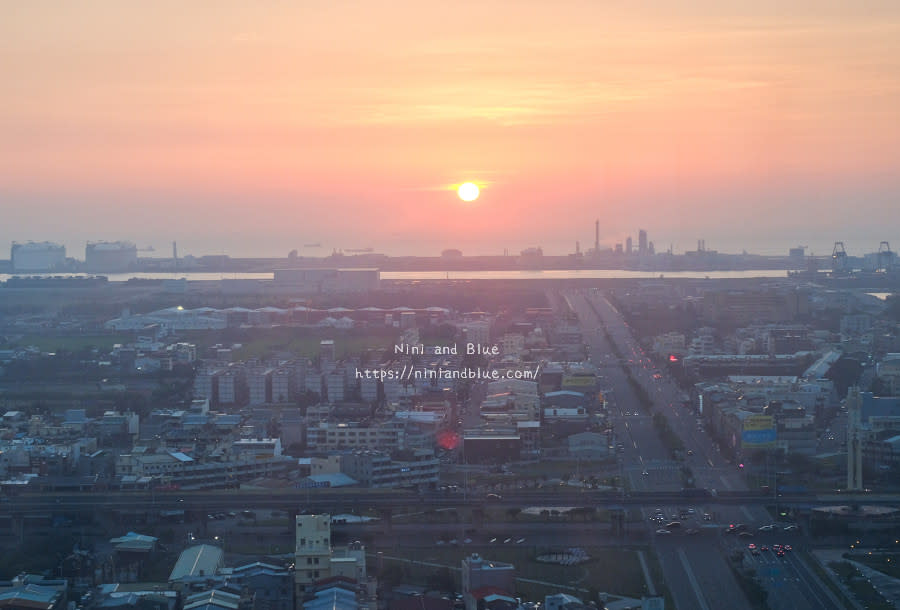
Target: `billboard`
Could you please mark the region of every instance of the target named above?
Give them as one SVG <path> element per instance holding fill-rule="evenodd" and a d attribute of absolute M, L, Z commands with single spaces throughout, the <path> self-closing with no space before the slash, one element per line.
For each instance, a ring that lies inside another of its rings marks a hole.
<path fill-rule="evenodd" d="M 749 449 L 770 448 L 775 446 L 776 436 L 776 426 L 773 416 L 754 415 L 746 418 L 743 423 L 742 436 L 742 447 Z"/>
<path fill-rule="evenodd" d="M 570 375 L 562 377 L 562 387 L 566 388 L 570 388 L 576 391 L 585 391 L 593 389 L 596 385 L 597 381 L 595 376 L 591 375 Z"/>

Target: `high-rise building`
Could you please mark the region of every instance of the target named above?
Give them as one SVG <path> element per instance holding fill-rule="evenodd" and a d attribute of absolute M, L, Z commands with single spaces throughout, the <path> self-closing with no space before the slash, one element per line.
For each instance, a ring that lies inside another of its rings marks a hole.
<path fill-rule="evenodd" d="M 638 253 L 642 256 L 649 254 L 648 246 L 647 231 L 640 228 L 638 238 Z"/>
<path fill-rule="evenodd" d="M 626 240 L 625 249 L 625 255 L 629 255 L 633 253 L 633 242 L 632 237 L 628 236 Z"/>

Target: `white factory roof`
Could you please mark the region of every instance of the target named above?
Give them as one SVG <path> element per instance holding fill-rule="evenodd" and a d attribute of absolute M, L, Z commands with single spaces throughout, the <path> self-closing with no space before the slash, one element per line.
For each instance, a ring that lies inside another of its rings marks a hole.
<path fill-rule="evenodd" d="M 189 548 L 181 553 L 169 577 L 169 581 L 173 581 L 188 577 L 205 575 L 206 576 L 214 575 L 223 562 L 223 552 L 221 548 L 210 545 L 198 545 Z"/>

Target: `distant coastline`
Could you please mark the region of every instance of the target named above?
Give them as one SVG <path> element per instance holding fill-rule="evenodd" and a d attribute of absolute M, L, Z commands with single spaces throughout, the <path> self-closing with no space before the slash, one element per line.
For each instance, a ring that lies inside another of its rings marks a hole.
<path fill-rule="evenodd" d="M 380 271 L 381 280 L 411 281 L 420 280 L 472 280 L 601 279 L 715 279 L 788 278 L 788 270 L 765 270 L 710 271 L 682 271 L 666 273 L 631 270 L 514 270 L 448 271 Z M 175 272 L 157 271 L 153 272 L 130 272 L 97 274 L 111 282 L 126 282 L 130 280 L 161 280 L 185 279 L 189 281 L 215 281 L 235 279 L 246 280 L 273 280 L 273 272 Z M 89 275 L 76 273 L 66 274 L 0 274 L 0 282 L 16 277 L 63 278 L 91 277 Z"/>

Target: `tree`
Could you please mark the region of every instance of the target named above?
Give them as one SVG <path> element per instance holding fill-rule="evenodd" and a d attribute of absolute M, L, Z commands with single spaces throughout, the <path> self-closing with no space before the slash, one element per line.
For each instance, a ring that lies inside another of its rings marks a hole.
<path fill-rule="evenodd" d="M 862 374 L 862 365 L 858 360 L 845 357 L 840 357 L 826 374 L 826 377 L 834 382 L 835 389 L 839 397 L 845 397 L 849 387 L 857 384 Z"/>
<path fill-rule="evenodd" d="M 428 583 L 428 587 L 433 590 L 455 594 L 456 590 L 454 578 L 448 567 L 443 567 L 429 574 Z"/>

